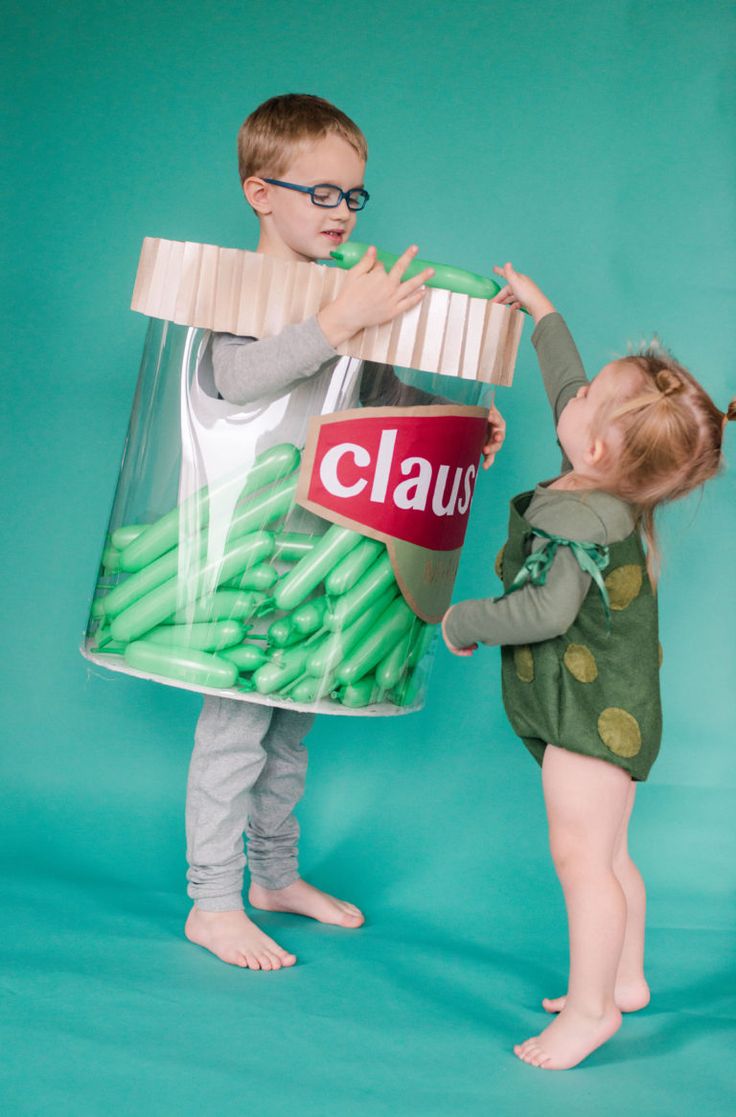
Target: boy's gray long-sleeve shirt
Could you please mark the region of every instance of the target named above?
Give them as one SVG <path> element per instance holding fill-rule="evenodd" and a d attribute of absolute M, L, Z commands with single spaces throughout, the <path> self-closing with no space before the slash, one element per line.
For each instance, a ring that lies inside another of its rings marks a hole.
<path fill-rule="evenodd" d="M 569 628 L 580 610 L 591 583 L 591 577 L 582 571 L 570 549 L 560 547 L 543 586 L 528 585 L 506 597 L 468 600 L 453 606 L 446 615 L 445 630 L 452 646 L 462 648 L 477 643 L 492 645 L 513 645 L 533 643 L 559 636 Z M 599 490 L 570 490 L 550 489 L 547 482 L 537 485 L 525 516 L 531 524 L 563 538 L 605 544 L 626 538 L 634 528 L 635 522 L 631 506 L 614 496 Z M 588 382 L 578 351 L 562 317 L 556 313 L 541 318 L 532 336 L 556 427 L 563 409 L 580 387 Z M 547 540 L 538 537 L 533 542 L 532 550 L 540 549 Z M 563 454 L 562 474 L 572 467 Z"/>
<path fill-rule="evenodd" d="M 326 339 L 315 316 L 302 323 L 286 327 L 276 336 L 259 340 L 222 333 L 212 335 L 212 358 L 215 386 L 224 400 L 237 405 L 248 405 L 262 399 L 285 395 L 302 382 L 316 375 L 342 358 Z M 360 383 L 360 402 L 365 406 L 417 406 L 442 402 L 438 397 L 405 384 L 396 375 L 392 366 L 366 361 Z"/>

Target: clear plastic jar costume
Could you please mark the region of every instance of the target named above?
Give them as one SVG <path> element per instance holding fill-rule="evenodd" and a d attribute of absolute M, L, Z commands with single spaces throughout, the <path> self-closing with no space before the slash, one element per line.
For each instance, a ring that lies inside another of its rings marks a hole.
<path fill-rule="evenodd" d="M 242 407 L 218 398 L 210 360 L 212 331 L 262 338 L 307 318 L 334 297 L 345 276 L 336 269 L 289 263 L 241 251 L 146 240 L 132 305 L 151 316 L 121 469 L 82 652 L 95 663 L 176 686 L 261 703 L 332 713 L 395 714 L 419 709 L 424 701 L 436 627 L 450 599 L 467 522 L 493 383 L 510 383 L 523 320 L 518 311 L 444 290 L 429 291 L 422 305 L 399 320 L 352 338 L 339 362 L 285 394 Z M 408 406 L 360 406 L 361 398 L 380 399 L 371 379 L 389 375 L 407 387 Z"/>

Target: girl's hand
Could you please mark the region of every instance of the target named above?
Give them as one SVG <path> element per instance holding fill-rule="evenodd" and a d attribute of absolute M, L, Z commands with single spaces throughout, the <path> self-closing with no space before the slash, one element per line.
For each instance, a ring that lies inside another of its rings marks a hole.
<path fill-rule="evenodd" d="M 548 314 L 555 312 L 555 307 L 536 284 L 527 276 L 514 270 L 511 263 L 507 262 L 503 267 L 494 266 L 494 272 L 507 280 L 507 286 L 500 291 L 493 301 L 507 305 L 517 310 L 522 306 L 526 308 L 532 316 L 536 324 L 539 320 Z"/>
<path fill-rule="evenodd" d="M 498 409 L 492 404 L 489 410 L 488 417 L 487 438 L 482 448 L 483 462 L 483 470 L 489 469 L 503 444 L 506 432 L 506 423 Z"/>
<path fill-rule="evenodd" d="M 433 268 L 427 268 L 410 280 L 402 282 L 403 275 L 418 252 L 418 247 L 412 244 L 397 260 L 388 273 L 377 259 L 375 246 L 369 247 L 363 257 L 348 273 L 344 286 L 336 299 L 321 310 L 317 316 L 319 324 L 329 343 L 336 348 L 363 329 L 388 322 L 416 306 L 425 295 L 424 283 L 434 274 Z"/>
<path fill-rule="evenodd" d="M 478 646 L 476 642 L 467 648 L 457 648 L 451 644 L 448 638 L 445 627 L 445 622 L 450 610 L 448 610 L 443 617 L 441 629 L 444 642 L 449 651 L 455 655 L 464 657 L 471 656 Z"/>

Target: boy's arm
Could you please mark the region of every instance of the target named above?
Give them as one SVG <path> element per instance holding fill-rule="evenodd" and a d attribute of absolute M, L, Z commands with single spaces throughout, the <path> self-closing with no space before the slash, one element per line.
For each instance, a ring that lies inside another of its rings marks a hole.
<path fill-rule="evenodd" d="M 570 549 L 563 546 L 558 549 L 544 585 L 537 586 L 530 583 L 507 596 L 465 601 L 451 607 L 445 615 L 444 631 L 448 644 L 455 649 L 465 648 L 478 643 L 490 645 L 516 645 L 534 643 L 560 636 L 570 627 L 579 612 L 591 584 L 591 576 L 582 571 Z M 607 528 L 599 516 L 582 502 L 570 500 L 563 509 L 534 517 L 534 523 L 545 530 L 566 538 L 605 544 L 608 538 Z M 536 536 L 531 550 L 538 550 L 548 541 Z"/>
<path fill-rule="evenodd" d="M 222 398 L 231 403 L 241 405 L 288 392 L 299 382 L 313 376 L 329 363 L 339 360 L 338 354 L 325 338 L 314 316 L 297 325 L 287 326 L 276 336 L 259 340 L 227 334 L 214 334 L 212 341 L 212 360 L 215 385 Z"/>

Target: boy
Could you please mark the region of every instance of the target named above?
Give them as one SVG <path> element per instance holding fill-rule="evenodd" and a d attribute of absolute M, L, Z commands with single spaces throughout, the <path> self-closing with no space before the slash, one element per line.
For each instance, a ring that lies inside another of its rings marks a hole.
<path fill-rule="evenodd" d="M 298 826 L 292 812 L 303 793 L 307 754 L 302 741 L 315 715 L 207 695 L 197 727 L 187 792 L 188 892 L 194 903 L 185 927 L 186 937 L 229 963 L 252 969 L 275 970 L 295 964 L 296 958 L 263 933 L 244 913 L 241 894 L 244 867 L 243 832 L 247 833 L 251 882 L 248 899 L 254 909 L 291 912 L 348 928 L 360 927 L 365 918 L 356 906 L 326 894 L 299 878 L 297 858 Z M 368 145 L 358 127 L 336 107 L 312 95 L 290 94 L 269 99 L 247 118 L 238 136 L 240 175 L 245 197 L 258 218 L 260 229 L 257 251 L 293 261 L 318 261 L 349 237 L 368 196 L 363 184 Z M 335 348 L 365 327 L 385 323 L 419 304 L 431 268 L 402 284 L 401 278 L 418 248 L 411 246 L 388 274 L 376 261 L 373 248 L 348 275 L 340 295 L 313 318 L 260 341 L 219 334 L 212 339 L 211 353 L 215 385 L 224 400 L 258 410 L 288 396 L 278 434 L 294 439 L 294 422 L 303 424 L 322 408 L 340 360 Z M 391 404 L 429 402 L 430 397 L 402 385 L 389 367 L 375 367 L 361 389 L 360 363 L 352 361 L 343 374 L 341 397 L 350 407 L 362 402 Z M 495 427 L 484 450 L 487 465 L 503 437 L 502 429 Z"/>

